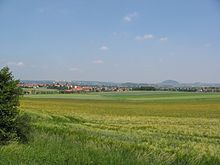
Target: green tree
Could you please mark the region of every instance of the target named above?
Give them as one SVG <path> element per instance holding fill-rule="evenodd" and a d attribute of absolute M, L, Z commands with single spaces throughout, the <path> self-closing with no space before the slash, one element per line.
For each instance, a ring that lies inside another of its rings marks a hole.
<path fill-rule="evenodd" d="M 26 115 L 21 115 L 20 111 L 18 110 L 19 102 L 19 98 L 22 92 L 21 88 L 19 87 L 18 86 L 19 80 L 14 79 L 14 78 L 8 67 L 5 67 L 0 70 L 0 144 L 6 144 L 11 141 L 17 140 L 22 141 L 27 141 L 28 131 L 29 133 L 30 127 L 30 123 L 29 125 L 30 118 Z"/>

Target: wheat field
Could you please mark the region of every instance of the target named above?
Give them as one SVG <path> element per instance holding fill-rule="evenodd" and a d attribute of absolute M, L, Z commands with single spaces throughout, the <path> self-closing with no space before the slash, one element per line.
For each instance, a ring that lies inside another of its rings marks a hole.
<path fill-rule="evenodd" d="M 0 164 L 63 164 L 126 164 L 162 164 L 166 165 L 175 164 L 191 164 L 196 165 L 207 164 L 214 165 L 220 164 L 220 94 L 216 93 L 196 93 L 174 92 L 124 92 L 120 93 L 100 93 L 78 94 L 31 95 L 21 98 L 20 110 L 31 115 L 33 128 L 29 144 L 23 144 L 13 143 L 7 146 L 0 146 Z"/>

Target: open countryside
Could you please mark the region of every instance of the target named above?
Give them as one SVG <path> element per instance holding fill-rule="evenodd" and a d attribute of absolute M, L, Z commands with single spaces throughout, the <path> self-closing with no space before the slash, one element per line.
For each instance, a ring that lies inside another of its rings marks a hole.
<path fill-rule="evenodd" d="M 0 147 L 0 165 L 220 165 L 220 38 L 220 0 L 74 0 L 0 0 Z"/>
<path fill-rule="evenodd" d="M 156 92 L 124 92 L 118 93 L 114 92 L 106 93 L 69 94 L 25 95 L 21 100 L 21 104 L 20 108 L 31 115 L 35 129 L 30 143 L 25 145 L 21 144 L 11 144 L 0 148 L 0 164 L 15 164 L 19 162 L 23 164 L 201 164 L 220 164 L 220 93 L 200 93 L 178 92 Z"/>

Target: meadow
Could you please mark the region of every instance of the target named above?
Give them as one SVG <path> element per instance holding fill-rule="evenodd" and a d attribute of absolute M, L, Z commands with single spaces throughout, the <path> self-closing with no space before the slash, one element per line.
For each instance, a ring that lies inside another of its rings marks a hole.
<path fill-rule="evenodd" d="M 4 165 L 7 164 L 31 164 L 35 165 L 52 164 L 113 164 L 123 164 L 127 165 L 131 164 L 174 165 L 185 165 L 189 164 L 196 165 L 220 165 L 220 93 L 159 92 L 124 92 L 118 93 L 113 93 L 63 94 L 27 95 L 22 98 L 20 107 L 21 111 L 29 114 L 32 118 L 33 131 L 31 135 L 31 141 L 27 144 L 23 144 L 13 143 L 9 145 L 0 147 L 0 164 Z"/>

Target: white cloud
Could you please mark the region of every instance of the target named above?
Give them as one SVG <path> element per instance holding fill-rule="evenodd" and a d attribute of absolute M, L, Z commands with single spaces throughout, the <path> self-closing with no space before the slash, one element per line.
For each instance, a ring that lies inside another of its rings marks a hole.
<path fill-rule="evenodd" d="M 135 39 L 139 41 L 150 40 L 155 38 L 154 35 L 150 34 L 146 34 L 142 36 L 136 36 L 136 38 Z"/>
<path fill-rule="evenodd" d="M 7 64 L 8 66 L 17 67 L 21 67 L 25 66 L 23 62 L 8 62 Z"/>
<path fill-rule="evenodd" d="M 163 41 L 168 41 L 168 37 L 162 37 L 161 36 L 160 41 L 165 42 Z"/>
<path fill-rule="evenodd" d="M 130 34 L 131 33 L 125 32 L 113 32 L 112 34 L 113 36 L 119 38 L 117 39 L 121 38 L 119 39 L 125 39 L 126 38 L 127 39 L 131 37 Z"/>
<path fill-rule="evenodd" d="M 93 61 L 92 62 L 92 63 L 97 64 L 103 64 L 105 62 L 102 60 L 95 60 Z"/>
<path fill-rule="evenodd" d="M 117 36 L 119 34 L 117 32 L 113 32 L 113 36 Z"/>
<path fill-rule="evenodd" d="M 213 45 L 211 43 L 207 43 L 203 46 L 207 47 L 205 48 L 209 48 Z"/>
<path fill-rule="evenodd" d="M 50 10 L 47 8 L 41 7 L 36 9 L 37 12 L 42 14 L 48 12 Z"/>
<path fill-rule="evenodd" d="M 98 49 L 104 51 L 110 50 L 109 49 L 109 47 L 105 46 L 102 46 Z"/>
<path fill-rule="evenodd" d="M 163 63 L 164 59 L 163 61 L 163 58 L 159 58 L 159 63 Z"/>
<path fill-rule="evenodd" d="M 152 34 L 146 34 L 142 36 L 137 36 L 136 35 L 135 40 L 140 41 L 151 40 L 155 39 L 161 41 L 161 42 L 165 42 L 168 41 L 168 37 L 159 37 Z"/>
<path fill-rule="evenodd" d="M 75 67 L 71 67 L 73 68 L 69 68 L 69 70 L 74 72 L 79 71 L 80 71 L 80 69 Z"/>
<path fill-rule="evenodd" d="M 130 22 L 132 20 L 131 17 L 127 16 L 125 16 L 124 19 L 125 21 Z"/>
<path fill-rule="evenodd" d="M 123 18 L 125 20 L 123 21 L 129 22 L 133 21 L 134 18 L 138 17 L 139 14 L 136 12 L 132 12 L 134 13 L 131 13 L 127 15 Z"/>
<path fill-rule="evenodd" d="M 58 9 L 57 12 L 63 15 L 67 15 L 71 14 L 71 11 L 68 9 L 64 8 L 62 9 Z"/>
<path fill-rule="evenodd" d="M 143 39 L 147 40 L 148 39 L 154 39 L 154 36 L 151 34 L 146 34 L 148 35 L 144 35 L 143 38 Z"/>

